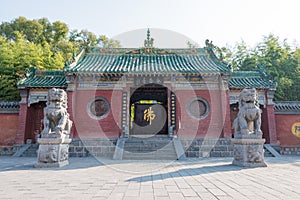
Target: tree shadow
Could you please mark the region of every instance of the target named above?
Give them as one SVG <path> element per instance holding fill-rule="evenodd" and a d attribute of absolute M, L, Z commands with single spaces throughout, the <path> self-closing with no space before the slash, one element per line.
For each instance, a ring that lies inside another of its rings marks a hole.
<path fill-rule="evenodd" d="M 246 169 L 241 167 L 235 166 L 231 164 L 223 164 L 225 165 L 209 166 L 205 166 L 197 168 L 187 168 L 178 170 L 173 172 L 161 173 L 153 175 L 141 176 L 133 178 L 126 180 L 128 182 L 145 182 L 154 181 L 165 180 L 171 178 L 183 177 L 200 175 L 205 174 L 209 174 L 223 172 L 228 172 L 239 171 L 244 169 Z"/>

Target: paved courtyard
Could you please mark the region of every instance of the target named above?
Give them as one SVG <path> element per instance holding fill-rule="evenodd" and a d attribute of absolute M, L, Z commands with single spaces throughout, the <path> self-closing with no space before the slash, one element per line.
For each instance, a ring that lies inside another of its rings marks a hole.
<path fill-rule="evenodd" d="M 216 158 L 194 159 L 183 161 L 115 161 L 104 159 L 97 159 L 92 157 L 84 158 L 70 158 L 70 165 L 62 168 L 48 169 L 41 169 L 33 168 L 36 158 L 22 158 L 0 157 L 0 199 L 79 199 L 125 199 L 131 200 L 140 199 L 144 200 L 153 199 L 185 199 L 189 200 L 196 199 L 239 199 L 252 199 L 256 200 L 263 199 L 270 199 L 274 200 L 279 199 L 300 199 L 300 157 L 266 158 L 267 168 L 246 169 L 231 165 L 232 158 L 224 158 L 220 159 Z"/>

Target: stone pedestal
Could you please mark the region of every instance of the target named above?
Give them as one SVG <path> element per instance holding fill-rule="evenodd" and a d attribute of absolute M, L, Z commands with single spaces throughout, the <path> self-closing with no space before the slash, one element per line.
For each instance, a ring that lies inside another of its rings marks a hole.
<path fill-rule="evenodd" d="M 68 138 L 39 138 L 38 141 L 39 145 L 38 154 L 38 160 L 36 164 L 35 163 L 35 167 L 40 168 L 63 167 L 69 164 L 68 158 L 69 156 L 69 144 L 71 143 L 72 139 Z"/>
<path fill-rule="evenodd" d="M 242 135 L 236 136 L 236 134 L 234 139 L 232 139 L 232 143 L 234 144 L 234 159 L 232 164 L 235 165 L 243 167 L 265 167 L 267 166 L 265 162 L 264 161 L 264 153 L 263 144 L 265 143 L 265 139 L 262 139 L 261 135 L 251 134 L 247 135 Z"/>

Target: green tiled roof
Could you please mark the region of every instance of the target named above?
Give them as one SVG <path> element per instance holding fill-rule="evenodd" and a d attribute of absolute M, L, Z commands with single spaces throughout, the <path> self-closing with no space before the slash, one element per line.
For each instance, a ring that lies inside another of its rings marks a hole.
<path fill-rule="evenodd" d="M 18 113 L 19 111 L 20 105 L 19 107 L 19 102 L 17 101 L 0 101 L 0 113 Z"/>
<path fill-rule="evenodd" d="M 276 83 L 269 78 L 264 72 L 258 71 L 237 71 L 231 73 L 231 78 L 229 82 L 229 88 L 233 89 L 234 88 L 239 89 L 243 88 L 248 87 L 259 89 L 276 88 Z"/>
<path fill-rule="evenodd" d="M 275 106 L 274 107 L 275 113 L 279 113 L 292 114 L 300 113 L 300 102 L 298 101 L 287 101 L 283 102 L 275 102 Z"/>
<path fill-rule="evenodd" d="M 198 73 L 216 73 L 229 72 L 230 68 L 228 65 L 217 59 L 213 52 L 206 48 L 190 49 L 166 49 L 146 48 L 134 49 L 118 48 L 114 49 L 92 48 L 86 49 L 86 51 L 78 61 L 68 66 L 68 70 L 73 72 L 88 73 L 97 73 L 120 74 L 128 73 L 135 74 L 151 74 L 153 73 L 162 74 L 185 73 L 183 74 Z"/>
<path fill-rule="evenodd" d="M 19 81 L 18 86 L 19 87 L 67 87 L 66 79 L 65 78 L 65 74 L 63 71 L 55 70 L 48 71 L 36 70 L 32 68 L 30 72 L 27 76 L 27 77 Z"/>

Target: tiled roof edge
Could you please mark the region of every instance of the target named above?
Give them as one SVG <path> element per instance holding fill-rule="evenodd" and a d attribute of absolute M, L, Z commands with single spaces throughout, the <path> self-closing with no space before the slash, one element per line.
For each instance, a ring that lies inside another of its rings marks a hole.
<path fill-rule="evenodd" d="M 300 114 L 300 101 L 278 101 L 280 102 L 275 102 L 275 104 L 274 109 L 276 115 L 276 113 L 279 114 Z"/>
<path fill-rule="evenodd" d="M 19 113 L 19 107 L 20 109 L 19 103 L 18 101 L 0 101 L 0 113 Z"/>

